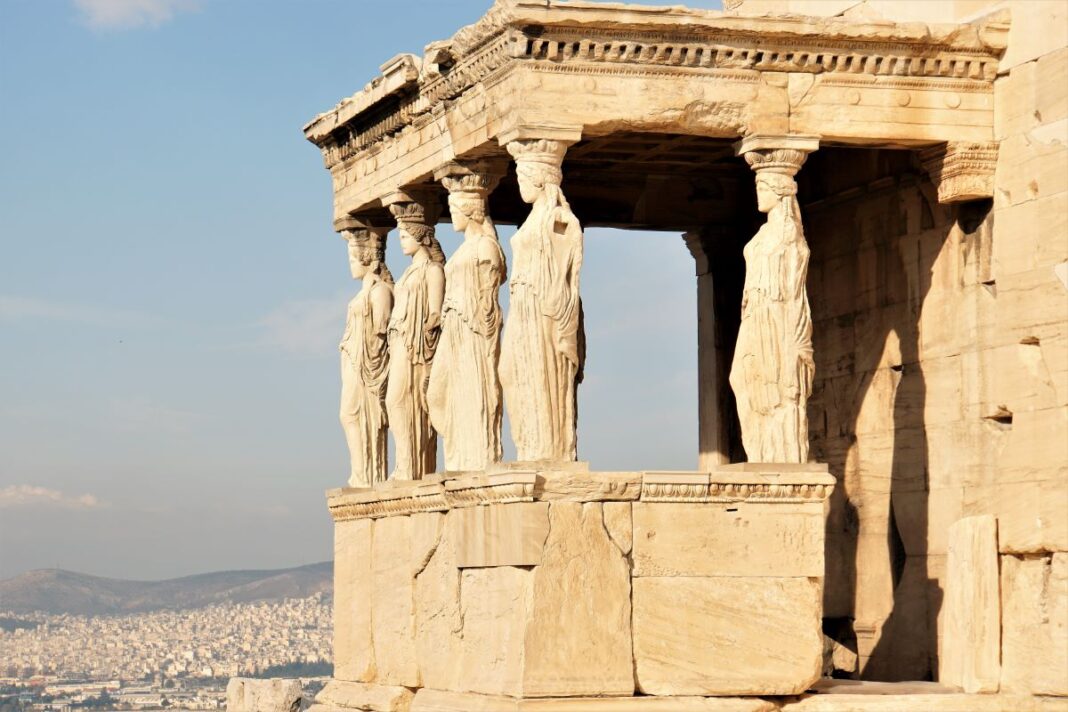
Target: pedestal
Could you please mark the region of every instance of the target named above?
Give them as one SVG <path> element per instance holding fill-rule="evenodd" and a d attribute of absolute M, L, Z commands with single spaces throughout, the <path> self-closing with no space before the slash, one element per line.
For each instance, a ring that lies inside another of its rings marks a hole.
<path fill-rule="evenodd" d="M 821 465 L 726 465 L 713 472 L 590 472 L 573 465 L 561 468 L 510 465 L 495 472 L 429 478 L 417 482 L 387 483 L 372 490 L 333 490 L 327 496 L 335 524 L 335 679 L 316 700 L 324 709 L 448 709 L 447 700 L 469 705 L 558 698 L 590 698 L 589 709 L 604 709 L 604 698 L 675 697 L 689 709 L 695 698 L 801 694 L 819 677 L 822 659 L 821 606 L 825 504 L 835 481 Z M 619 709 L 645 709 L 648 703 L 636 698 Z"/>

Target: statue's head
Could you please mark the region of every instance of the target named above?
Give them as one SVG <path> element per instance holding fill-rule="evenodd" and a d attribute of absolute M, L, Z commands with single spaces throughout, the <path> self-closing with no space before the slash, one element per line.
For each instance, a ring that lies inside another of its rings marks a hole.
<path fill-rule="evenodd" d="M 474 161 L 466 163 L 450 163 L 438 175 L 448 192 L 448 203 L 454 227 L 458 232 L 464 232 L 473 224 L 492 227 L 487 206 L 488 197 L 498 183 L 504 172 L 503 166 L 497 162 Z"/>
<path fill-rule="evenodd" d="M 449 192 L 448 202 L 453 223 L 456 230 L 461 232 L 465 231 L 470 223 L 482 223 L 486 218 L 486 200 L 483 194 L 472 191 L 465 191 L 461 192 Z"/>
<path fill-rule="evenodd" d="M 756 180 L 757 207 L 761 212 L 768 213 L 785 197 L 796 195 L 797 191 L 796 183 L 792 176 L 782 173 L 767 171 L 762 171 L 757 175 Z"/>
<path fill-rule="evenodd" d="M 398 231 L 402 253 L 409 256 L 415 255 L 422 249 L 426 249 L 431 259 L 438 262 L 444 262 L 444 255 L 436 238 L 434 226 L 415 221 L 398 220 Z"/>
<path fill-rule="evenodd" d="M 560 141 L 543 139 L 519 140 L 508 143 L 507 150 L 515 158 L 518 184 L 523 201 L 532 204 L 544 193 L 546 186 L 560 186 L 563 177 L 561 168 L 567 145 Z"/>
<path fill-rule="evenodd" d="M 385 248 L 384 235 L 380 232 L 364 229 L 343 230 L 343 236 L 347 241 L 350 270 L 354 279 L 364 279 L 370 274 L 381 275 L 385 269 Z"/>

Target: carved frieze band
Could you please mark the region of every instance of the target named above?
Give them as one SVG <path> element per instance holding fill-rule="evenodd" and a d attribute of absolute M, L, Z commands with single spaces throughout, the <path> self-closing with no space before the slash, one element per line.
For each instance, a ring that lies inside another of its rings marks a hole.
<path fill-rule="evenodd" d="M 328 506 L 334 521 L 406 515 L 484 505 L 534 501 L 540 498 L 536 472 L 507 472 L 494 474 L 472 474 L 444 480 L 416 482 L 373 490 L 336 490 L 328 496 Z M 769 472 L 646 472 L 641 474 L 641 491 L 638 500 L 646 502 L 747 502 L 792 503 L 817 502 L 829 499 L 836 480 L 825 472 L 814 472 L 773 474 Z M 607 501 L 618 499 L 601 483 Z M 575 482 L 583 480 L 583 475 L 573 474 Z M 590 488 L 580 487 L 583 492 Z"/>
<path fill-rule="evenodd" d="M 553 37 L 514 35 L 512 57 L 559 62 L 591 60 L 607 62 L 699 67 L 717 69 L 750 69 L 763 71 L 961 78 L 992 81 L 996 75 L 998 62 L 995 57 L 955 54 L 926 57 L 915 56 L 915 49 L 906 46 L 881 45 L 876 49 L 857 43 L 841 46 L 765 48 L 742 41 L 733 46 L 723 43 L 724 37 L 720 35 L 717 42 L 662 34 L 634 36 L 605 32 L 593 37 L 568 30 L 553 30 Z"/>
<path fill-rule="evenodd" d="M 806 502 L 827 500 L 833 490 L 835 479 L 828 474 L 816 473 L 801 475 L 765 475 L 745 476 L 721 473 L 650 473 L 643 473 L 641 500 L 647 502 L 759 502 Z"/>
<path fill-rule="evenodd" d="M 943 204 L 992 197 L 994 193 L 994 174 L 997 162 L 998 146 L 996 142 L 982 143 L 965 143 L 950 142 L 920 152 L 920 159 L 937 189 L 938 202 Z"/>
<path fill-rule="evenodd" d="M 536 474 L 522 471 L 488 475 L 470 475 L 438 482 L 415 482 L 411 485 L 371 491 L 335 492 L 328 499 L 328 507 L 335 522 L 356 519 L 406 515 L 422 512 L 444 511 L 452 509 L 482 505 L 533 501 L 535 497 Z"/>

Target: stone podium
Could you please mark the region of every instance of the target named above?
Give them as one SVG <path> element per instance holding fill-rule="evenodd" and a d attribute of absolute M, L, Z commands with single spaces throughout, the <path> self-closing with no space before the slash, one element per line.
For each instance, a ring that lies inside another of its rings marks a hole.
<path fill-rule="evenodd" d="M 339 709 L 506 710 L 525 700 L 570 700 L 571 709 L 604 709 L 605 698 L 633 698 L 627 709 L 660 709 L 668 696 L 680 711 L 701 698 L 803 693 L 820 675 L 822 661 L 821 598 L 825 506 L 835 481 L 820 465 L 726 465 L 713 472 L 590 472 L 581 462 L 553 468 L 499 467 L 488 472 L 387 483 L 370 490 L 340 489 L 329 493 L 329 507 L 335 522 L 335 674 L 313 709 L 320 712 Z"/>

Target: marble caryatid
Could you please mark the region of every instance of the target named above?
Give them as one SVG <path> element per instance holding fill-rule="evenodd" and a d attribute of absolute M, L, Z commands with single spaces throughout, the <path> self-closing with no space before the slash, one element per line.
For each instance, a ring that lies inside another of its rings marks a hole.
<path fill-rule="evenodd" d="M 746 270 L 742 300 L 742 314 L 729 380 L 737 400 L 743 446 L 749 461 L 768 463 L 802 463 L 808 460 L 809 443 L 806 404 L 812 390 L 814 371 L 811 313 L 805 288 L 810 251 L 804 236 L 794 177 L 807 153 L 792 148 L 749 152 L 743 154 L 756 173 L 757 208 L 768 215 L 767 221 L 744 247 Z"/>
<path fill-rule="evenodd" d="M 454 228 L 464 235 L 463 242 L 447 261 L 444 271 L 446 281 L 442 311 L 441 340 L 431 369 L 427 398 L 431 421 L 443 439 L 445 466 L 448 471 L 482 470 L 501 459 L 501 390 L 497 369 L 500 352 L 501 311 L 497 294 L 506 277 L 506 263 L 494 225 L 488 214 L 487 197 L 499 180 L 501 174 L 478 164 L 467 168 L 453 164 L 439 176 L 449 192 L 448 201 Z"/>
<path fill-rule="evenodd" d="M 440 334 L 441 314 L 445 285 L 444 268 L 445 257 L 435 236 L 434 219 L 428 219 L 424 206 L 415 202 L 391 204 L 390 209 L 397 221 L 402 252 L 411 257 L 411 262 L 394 286 L 394 304 L 388 327 L 388 339 L 390 358 L 386 403 L 389 425 L 394 437 L 395 463 L 390 479 L 401 480 L 420 479 L 436 469 L 437 434 L 430 420 L 427 402 L 427 385 Z"/>
<path fill-rule="evenodd" d="M 575 461 L 577 456 L 576 433 L 577 416 L 576 385 L 581 379 L 584 357 L 584 338 L 579 287 L 579 277 L 583 256 L 583 230 L 561 190 L 562 163 L 567 144 L 557 140 L 538 139 L 509 141 L 507 148 L 516 161 L 518 180 L 522 199 L 533 206 L 530 213 L 511 241 L 513 266 L 510 282 L 510 308 L 503 336 L 500 375 L 518 461 Z"/>
<path fill-rule="evenodd" d="M 393 304 L 393 279 L 385 262 L 385 231 L 378 229 L 356 229 L 343 231 L 348 243 L 349 262 L 353 278 L 362 280 L 362 288 L 348 305 L 345 330 L 340 343 L 342 384 L 340 418 L 350 452 L 351 468 L 349 486 L 366 488 L 386 479 L 387 463 L 387 427 L 385 400 L 389 355 L 387 345 L 387 329 Z"/>

